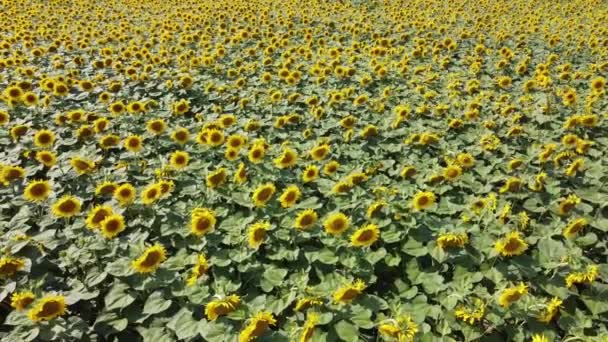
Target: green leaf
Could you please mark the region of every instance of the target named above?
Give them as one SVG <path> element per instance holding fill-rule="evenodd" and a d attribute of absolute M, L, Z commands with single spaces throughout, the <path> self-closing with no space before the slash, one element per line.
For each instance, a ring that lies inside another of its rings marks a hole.
<path fill-rule="evenodd" d="M 121 309 L 129 305 L 135 301 L 135 297 L 126 292 L 129 288 L 128 285 L 117 280 L 114 285 L 104 299 L 105 303 L 105 308 L 108 310 Z"/>
<path fill-rule="evenodd" d="M 350 323 L 344 320 L 340 320 L 334 327 L 337 334 L 343 341 L 359 341 L 358 335 L 358 331 L 357 327 Z"/>
<path fill-rule="evenodd" d="M 198 323 L 192 316 L 192 312 L 185 308 L 183 308 L 175 314 L 171 320 L 167 323 L 167 327 L 175 332 L 175 333 L 180 340 L 184 340 L 193 337 L 198 334 Z"/>
<path fill-rule="evenodd" d="M 264 279 L 265 279 L 270 282 L 271 285 L 277 286 L 281 285 L 284 279 L 288 272 L 286 269 L 283 269 L 274 267 L 270 267 L 265 270 L 263 274 Z"/>
<path fill-rule="evenodd" d="M 150 295 L 144 305 L 143 312 L 145 314 L 154 314 L 162 312 L 166 310 L 170 307 L 172 302 L 169 300 L 165 300 L 161 291 L 157 291 Z"/>

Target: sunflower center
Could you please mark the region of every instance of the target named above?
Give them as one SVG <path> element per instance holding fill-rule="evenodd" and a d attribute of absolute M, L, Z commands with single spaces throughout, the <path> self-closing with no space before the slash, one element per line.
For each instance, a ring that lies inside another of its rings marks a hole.
<path fill-rule="evenodd" d="M 140 264 L 144 267 L 152 267 L 156 265 L 160 260 L 161 257 L 158 251 L 152 251 L 148 253 L 147 253 L 144 259 Z"/>
<path fill-rule="evenodd" d="M 361 233 L 358 237 L 357 240 L 361 242 L 365 242 L 370 241 L 373 237 L 374 236 L 373 231 L 369 230 L 366 230 L 362 232 Z"/>
<path fill-rule="evenodd" d="M 257 197 L 258 197 L 259 200 L 264 201 L 268 200 L 272 193 L 272 190 L 269 188 L 265 188 L 261 190 Z"/>
<path fill-rule="evenodd" d="M 202 217 L 204 218 L 199 218 L 196 223 L 196 227 L 195 227 L 197 231 L 205 231 L 210 227 L 210 223 L 209 219 Z"/>
<path fill-rule="evenodd" d="M 76 210 L 76 202 L 75 204 L 72 200 L 68 200 L 63 202 L 59 205 L 59 210 L 62 212 L 66 213 L 70 213 Z"/>
<path fill-rule="evenodd" d="M 44 304 L 41 311 L 39 312 L 39 316 L 42 317 L 48 317 L 56 314 L 60 312 L 61 310 L 61 304 L 55 301 L 49 301 Z"/>

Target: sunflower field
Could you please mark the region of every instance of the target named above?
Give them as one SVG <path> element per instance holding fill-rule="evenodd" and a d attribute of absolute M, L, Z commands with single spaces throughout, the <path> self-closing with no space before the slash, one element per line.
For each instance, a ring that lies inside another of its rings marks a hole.
<path fill-rule="evenodd" d="M 0 0 L 0 341 L 239 341 L 519 341 L 608 341 L 608 2 L 599 0 L 226 0 Z"/>

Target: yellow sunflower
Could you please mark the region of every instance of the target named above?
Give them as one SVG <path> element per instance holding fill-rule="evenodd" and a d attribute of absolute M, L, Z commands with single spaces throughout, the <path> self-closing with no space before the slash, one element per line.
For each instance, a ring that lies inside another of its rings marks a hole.
<path fill-rule="evenodd" d="M 55 135 L 52 131 L 47 129 L 43 129 L 36 132 L 34 136 L 34 142 L 35 146 L 42 148 L 46 148 L 51 146 L 54 142 L 56 139 Z"/>
<path fill-rule="evenodd" d="M 221 167 L 221 168 L 209 173 L 206 178 L 206 183 L 207 187 L 212 188 L 216 188 L 222 185 L 226 180 L 227 176 L 227 172 L 226 168 Z"/>
<path fill-rule="evenodd" d="M 369 247 L 379 239 L 380 233 L 379 227 L 375 224 L 367 224 L 356 231 L 352 234 L 350 239 L 351 241 L 351 245 L 355 247 Z"/>
<path fill-rule="evenodd" d="M 247 174 L 246 170 L 245 165 L 244 163 L 240 163 L 234 175 L 234 182 L 237 184 L 242 184 L 247 181 Z"/>
<path fill-rule="evenodd" d="M 142 203 L 145 205 L 151 205 L 155 203 L 155 202 L 159 200 L 162 194 L 162 190 L 161 186 L 157 183 L 156 183 L 148 185 L 143 191 L 142 190 L 141 197 Z"/>
<path fill-rule="evenodd" d="M 323 173 L 328 176 L 330 176 L 337 172 L 337 171 L 340 166 L 340 165 L 337 161 L 333 160 L 329 162 L 323 167 Z"/>
<path fill-rule="evenodd" d="M 296 217 L 294 223 L 294 227 L 301 230 L 306 230 L 313 226 L 317 221 L 318 220 L 318 216 L 316 212 L 312 209 L 305 209 L 307 210 L 300 211 Z"/>
<path fill-rule="evenodd" d="M 346 231 L 350 225 L 350 218 L 343 213 L 338 212 L 330 215 L 324 220 L 323 225 L 325 230 L 328 234 L 335 235 L 339 235 Z"/>
<path fill-rule="evenodd" d="M 195 265 L 193 266 L 190 277 L 186 281 L 187 286 L 191 286 L 195 285 L 199 278 L 206 274 L 210 267 L 206 257 L 203 253 L 197 256 Z"/>
<path fill-rule="evenodd" d="M 170 165 L 174 168 L 178 170 L 180 170 L 184 169 L 188 165 L 190 158 L 188 153 L 184 151 L 176 151 L 171 154 L 170 159 Z"/>
<path fill-rule="evenodd" d="M 184 144 L 189 140 L 190 134 L 187 128 L 179 127 L 173 131 L 171 135 L 171 139 L 175 142 L 179 144 Z"/>
<path fill-rule="evenodd" d="M 141 136 L 135 135 L 129 135 L 124 141 L 124 147 L 129 151 L 135 153 L 140 152 L 143 147 L 143 140 Z"/>
<path fill-rule="evenodd" d="M 249 161 L 255 164 L 257 164 L 261 163 L 265 155 L 266 151 L 265 147 L 261 144 L 254 144 L 250 149 L 248 153 L 248 157 Z"/>
<path fill-rule="evenodd" d="M 128 183 L 124 183 L 117 187 L 113 194 L 114 198 L 118 201 L 121 206 L 126 206 L 132 203 L 135 199 L 136 195 L 136 191 L 134 186 Z"/>
<path fill-rule="evenodd" d="M 367 286 L 360 278 L 354 282 L 346 285 L 337 289 L 333 295 L 333 299 L 335 303 L 346 304 L 350 303 L 356 298 L 361 295 Z"/>
<path fill-rule="evenodd" d="M 500 255 L 505 256 L 515 256 L 523 254 L 527 249 L 528 245 L 522 237 L 520 233 L 516 231 L 508 233 L 504 238 L 497 240 L 495 244 L 495 249 Z"/>
<path fill-rule="evenodd" d="M 40 299 L 33 308 L 28 311 L 28 318 L 34 322 L 43 321 L 49 321 L 55 318 L 65 314 L 66 308 L 65 299 L 63 296 L 53 295 L 49 295 Z"/>
<path fill-rule="evenodd" d="M 125 224 L 124 217 L 119 214 L 110 214 L 103 219 L 99 224 L 101 233 L 104 237 L 108 239 L 112 239 L 120 233 L 125 230 Z"/>
<path fill-rule="evenodd" d="M 212 210 L 205 208 L 195 208 L 191 214 L 191 218 L 190 229 L 191 233 L 197 236 L 201 237 L 206 234 L 213 231 L 215 227 L 216 223 L 216 218 L 214 213 Z"/>
<path fill-rule="evenodd" d="M 328 144 L 323 144 L 316 146 L 312 149 L 309 152 L 312 159 L 318 161 L 325 159 L 330 152 L 330 148 Z"/>
<path fill-rule="evenodd" d="M 166 125 L 165 121 L 162 119 L 152 119 L 154 120 L 149 120 L 146 124 L 146 128 L 148 132 L 154 135 L 159 135 L 163 133 L 165 131 Z"/>
<path fill-rule="evenodd" d="M 274 163 L 277 168 L 282 169 L 290 168 L 296 164 L 298 159 L 297 154 L 294 150 L 288 147 L 284 147 L 282 154 L 279 157 L 275 158 Z"/>
<path fill-rule="evenodd" d="M 55 202 L 53 204 L 51 209 L 54 216 L 60 218 L 69 218 L 74 216 L 80 213 L 81 207 L 81 201 L 77 198 L 70 195 L 66 195 L 61 198 Z"/>
<path fill-rule="evenodd" d="M 31 202 L 40 202 L 46 200 L 49 196 L 51 192 L 51 187 L 49 182 L 45 180 L 35 180 L 30 182 L 29 182 L 24 191 L 23 195 L 25 199 Z"/>
<path fill-rule="evenodd" d="M 18 311 L 22 311 L 26 309 L 35 299 L 35 296 L 33 292 L 29 291 L 19 291 L 21 292 L 16 292 L 12 294 L 11 299 L 11 307 Z"/>
<path fill-rule="evenodd" d="M 308 183 L 313 181 L 317 179 L 319 174 L 319 170 L 317 166 L 313 165 L 310 165 L 306 167 L 306 168 L 302 173 L 302 179 L 304 183 Z"/>
<path fill-rule="evenodd" d="M 83 158 L 76 156 L 78 157 L 74 157 L 70 160 L 70 164 L 74 170 L 79 175 L 81 175 L 91 173 L 96 170 L 96 165 L 94 161 Z"/>
<path fill-rule="evenodd" d="M 431 207 L 435 204 L 436 199 L 435 194 L 429 191 L 423 191 L 417 193 L 412 201 L 412 206 L 417 210 L 423 210 L 427 209 Z"/>
<path fill-rule="evenodd" d="M 134 270 L 139 273 L 151 273 L 157 270 L 161 263 L 166 260 L 166 251 L 163 245 L 159 243 L 157 243 L 152 246 L 146 249 L 140 257 L 132 261 L 131 265 Z"/>
<path fill-rule="evenodd" d="M 518 300 L 523 296 L 528 293 L 528 286 L 521 282 L 519 285 L 505 289 L 501 294 L 498 299 L 499 305 L 505 308 L 509 306 Z"/>
<path fill-rule="evenodd" d="M 262 336 L 269 328 L 269 326 L 274 326 L 277 322 L 272 313 L 267 311 L 256 313 L 250 320 L 243 330 L 239 333 L 239 342 L 249 342 L 254 340 L 258 337 Z"/>
<path fill-rule="evenodd" d="M 7 256 L 9 257 L 4 257 L 0 258 L 0 278 L 4 278 L 13 276 L 16 273 L 23 270 L 25 267 L 25 263 L 24 259 Z"/>
<path fill-rule="evenodd" d="M 252 201 L 256 207 L 261 207 L 265 206 L 272 197 L 276 191 L 275 185 L 271 183 L 267 183 L 261 185 L 256 188 L 252 196 Z"/>
<path fill-rule="evenodd" d="M 95 229 L 99 228 L 102 221 L 107 217 L 113 215 L 113 210 L 111 206 L 105 205 L 98 205 L 90 210 L 85 222 L 87 227 L 90 229 Z"/>
<path fill-rule="evenodd" d="M 568 225 L 564 228 L 563 235 L 565 237 L 569 239 L 570 239 L 574 238 L 577 234 L 579 232 L 585 228 L 588 224 L 588 221 L 584 218 L 578 218 L 568 223 Z"/>
<path fill-rule="evenodd" d="M 208 303 L 205 308 L 205 314 L 209 320 L 213 321 L 217 319 L 218 317 L 226 315 L 235 310 L 237 306 L 241 303 L 240 297 L 236 295 L 231 295 L 223 299 L 214 300 Z"/>
<path fill-rule="evenodd" d="M 105 181 L 100 184 L 96 186 L 95 193 L 98 196 L 109 195 L 113 195 L 115 190 L 118 188 L 118 184 L 115 182 L 109 181 Z"/>
<path fill-rule="evenodd" d="M 258 221 L 250 226 L 248 230 L 248 244 L 250 248 L 254 249 L 258 249 L 265 240 L 267 231 L 270 229 L 270 223 L 267 221 Z"/>

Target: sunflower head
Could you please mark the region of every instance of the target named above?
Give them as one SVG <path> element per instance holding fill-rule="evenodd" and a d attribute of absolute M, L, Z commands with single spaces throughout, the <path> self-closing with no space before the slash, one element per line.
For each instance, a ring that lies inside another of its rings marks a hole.
<path fill-rule="evenodd" d="M 412 201 L 412 206 L 417 210 L 425 210 L 431 207 L 435 204 L 436 199 L 435 194 L 429 191 L 423 191 L 417 193 Z"/>
<path fill-rule="evenodd" d="M 339 235 L 343 233 L 343 232 L 347 230 L 350 224 L 350 218 L 343 213 L 338 212 L 332 214 L 327 217 L 323 223 L 324 228 L 327 233 L 333 235 Z"/>
<path fill-rule="evenodd" d="M 355 247 L 366 247 L 370 246 L 377 241 L 380 235 L 380 231 L 377 225 L 373 224 L 367 224 L 356 231 L 352 234 L 351 239 L 351 245 Z"/>
<path fill-rule="evenodd" d="M 136 259 L 132 261 L 132 267 L 136 272 L 141 273 L 151 273 L 157 270 L 162 262 L 166 260 L 166 251 L 163 245 L 156 243 L 156 244 L 146 249 L 141 256 Z"/>
<path fill-rule="evenodd" d="M 24 191 L 24 196 L 28 201 L 35 202 L 40 202 L 46 200 L 49 196 L 51 192 L 51 187 L 49 182 L 44 180 L 37 180 L 29 182 Z"/>
<path fill-rule="evenodd" d="M 81 201 L 77 198 L 73 196 L 69 195 L 65 195 L 54 203 L 53 202 L 52 208 L 52 212 L 55 217 L 62 218 L 69 218 L 74 216 L 80 213 L 81 207 Z"/>
<path fill-rule="evenodd" d="M 301 230 L 306 230 L 313 226 L 317 221 L 318 220 L 318 216 L 316 212 L 312 209 L 307 209 L 298 213 L 298 215 L 297 215 L 294 223 L 294 227 Z"/>
<path fill-rule="evenodd" d="M 33 308 L 28 311 L 28 318 L 34 322 L 41 321 L 49 321 L 64 314 L 66 310 L 65 299 L 63 296 L 51 295 L 42 298 L 37 302 Z"/>
<path fill-rule="evenodd" d="M 276 191 L 275 185 L 271 183 L 267 183 L 261 185 L 256 188 L 252 196 L 252 201 L 256 207 L 261 207 L 265 206 L 272 197 Z"/>
<path fill-rule="evenodd" d="M 212 210 L 205 208 L 197 208 L 192 211 L 191 216 L 191 220 L 190 229 L 191 233 L 197 236 L 201 237 L 210 232 L 214 230 L 217 221 L 214 213 Z"/>

